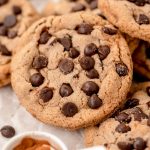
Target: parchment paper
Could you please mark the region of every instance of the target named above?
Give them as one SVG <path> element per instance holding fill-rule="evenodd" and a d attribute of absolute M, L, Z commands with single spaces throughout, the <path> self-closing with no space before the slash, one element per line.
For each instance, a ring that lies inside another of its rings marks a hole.
<path fill-rule="evenodd" d="M 82 131 L 77 131 L 73 132 L 67 131 L 63 129 L 58 128 L 46 125 L 37 120 L 33 117 L 21 106 L 20 105 L 18 100 L 15 94 L 10 86 L 8 86 L 1 89 L 0 90 L 0 128 L 4 126 L 5 125 L 10 125 L 14 127 L 16 131 L 16 135 L 27 131 L 43 131 L 51 133 L 57 136 L 58 137 L 68 146 L 69 150 L 76 150 L 83 147 Z M 30 0 L 36 7 L 40 12 L 44 6 L 49 1 L 47 0 Z M 10 140 L 1 136 L 1 133 L 0 136 L 0 149 Z"/>

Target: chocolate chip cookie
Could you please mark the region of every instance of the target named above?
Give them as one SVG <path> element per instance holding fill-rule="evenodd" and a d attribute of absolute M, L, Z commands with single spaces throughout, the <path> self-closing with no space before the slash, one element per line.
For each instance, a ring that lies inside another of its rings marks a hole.
<path fill-rule="evenodd" d="M 138 91 L 134 94 L 132 98 L 128 99 L 125 105 L 125 110 L 121 112 L 114 116 L 114 118 L 110 118 L 105 121 L 101 124 L 99 126 L 91 127 L 85 130 L 85 143 L 87 146 L 102 145 L 106 146 L 108 150 L 134 150 L 132 149 L 141 150 L 149 150 L 150 148 L 150 96 L 150 86 L 149 86 L 144 90 Z"/>
<path fill-rule="evenodd" d="M 126 33 L 132 37 L 133 37 L 145 40 L 150 42 L 150 11 L 149 13 L 150 8 L 150 4 L 149 0 L 100 0 L 99 2 L 99 6 L 102 12 L 107 18 L 109 21 L 119 28 L 122 32 Z"/>
<path fill-rule="evenodd" d="M 132 76 L 132 63 L 130 53 L 127 45 L 124 39 L 117 29 L 116 29 L 106 21 L 99 17 L 87 12 L 83 12 L 79 13 L 74 13 L 62 16 L 51 16 L 47 18 L 44 18 L 34 24 L 22 38 L 20 43 L 22 50 L 14 57 L 12 65 L 12 81 L 13 87 L 23 106 L 32 114 L 37 118 L 45 123 L 61 127 L 72 129 L 76 129 L 96 124 L 103 120 L 124 103 L 125 98 L 130 87 Z"/>
<path fill-rule="evenodd" d="M 150 44 L 146 42 L 142 41 L 141 41 L 138 47 L 134 52 L 132 56 L 133 58 L 134 68 L 135 72 L 139 74 L 148 79 L 150 79 Z"/>
<path fill-rule="evenodd" d="M 27 0 L 0 0 L 0 13 L 1 11 L 0 20 L 0 87 L 10 83 L 10 65 L 12 54 L 16 49 L 18 42 L 18 41 L 24 32 L 34 20 L 38 18 L 37 12 L 34 9 Z"/>

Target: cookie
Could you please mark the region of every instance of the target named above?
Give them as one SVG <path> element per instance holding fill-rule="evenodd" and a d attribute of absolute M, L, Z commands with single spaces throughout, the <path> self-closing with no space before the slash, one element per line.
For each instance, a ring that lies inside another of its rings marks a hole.
<path fill-rule="evenodd" d="M 33 21 L 34 21 L 38 18 L 38 14 L 37 13 L 28 1 L 24 0 L 1 0 L 0 3 L 0 13 L 1 11 L 0 20 L 0 87 L 1 87 L 10 83 L 10 64 L 12 55 L 15 50 L 16 52 L 16 46 L 17 48 L 18 41 L 22 35 Z"/>
<path fill-rule="evenodd" d="M 108 119 L 98 126 L 87 128 L 85 131 L 85 142 L 86 146 L 102 145 L 106 146 L 107 150 L 130 150 L 134 149 L 141 150 L 149 150 L 150 148 L 150 111 L 149 107 L 150 101 L 150 90 L 140 90 L 135 93 L 132 98 L 127 101 L 125 105 L 125 110 L 122 111 L 113 118 Z M 148 86 L 147 89 L 150 89 L 150 86 Z"/>
<path fill-rule="evenodd" d="M 110 22 L 120 29 L 122 32 L 126 33 L 132 37 L 142 39 L 150 42 L 150 11 L 149 13 L 150 7 L 150 2 L 147 0 L 140 0 L 142 1 L 134 0 L 100 0 L 98 4 L 102 12 Z"/>
<path fill-rule="evenodd" d="M 42 14 L 44 15 L 42 16 L 57 15 L 62 15 L 76 12 L 83 11 L 92 11 L 93 13 L 104 17 L 101 13 L 99 9 L 97 8 L 98 4 L 98 0 L 74 0 L 76 1 L 70 0 L 62 0 L 61 2 L 57 3 L 55 3 L 49 2 L 43 10 Z"/>
<path fill-rule="evenodd" d="M 62 16 L 51 16 L 47 18 L 44 18 L 34 24 L 23 37 L 20 43 L 22 50 L 14 57 L 12 65 L 12 85 L 23 106 L 32 114 L 37 118 L 45 123 L 70 129 L 76 129 L 98 123 L 108 116 L 119 107 L 124 101 L 131 84 L 132 76 L 132 63 L 130 53 L 127 45 L 124 39 L 117 29 L 116 29 L 106 21 L 99 17 L 87 12 L 83 12 L 79 13 L 74 13 Z"/>
<path fill-rule="evenodd" d="M 137 73 L 150 80 L 150 44 L 146 43 L 148 42 L 141 41 L 138 47 L 134 52 L 132 56 L 134 65 L 134 71 Z"/>

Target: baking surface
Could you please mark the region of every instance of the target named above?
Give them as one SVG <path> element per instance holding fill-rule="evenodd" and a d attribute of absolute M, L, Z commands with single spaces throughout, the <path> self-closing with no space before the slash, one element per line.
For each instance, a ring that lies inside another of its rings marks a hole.
<path fill-rule="evenodd" d="M 81 131 L 77 131 L 73 132 L 58 128 L 46 125 L 37 120 L 28 113 L 23 107 L 19 105 L 19 102 L 17 98 L 12 90 L 10 86 L 8 86 L 1 89 L 0 90 L 0 128 L 5 125 L 9 125 L 13 126 L 16 130 L 16 134 L 22 133 L 28 131 L 43 131 L 51 133 L 55 135 L 61 139 L 68 147 L 68 149 L 75 150 L 83 147 L 83 144 L 82 135 Z M 39 11 L 45 6 L 48 1 L 49 0 L 28 0 L 30 1 L 34 4 Z M 1 136 L 1 133 L 0 135 L 0 148 L 1 148 L 10 140 Z"/>

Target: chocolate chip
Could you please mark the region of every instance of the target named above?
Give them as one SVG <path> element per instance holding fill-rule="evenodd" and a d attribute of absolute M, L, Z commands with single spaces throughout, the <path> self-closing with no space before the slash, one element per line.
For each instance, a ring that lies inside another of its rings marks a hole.
<path fill-rule="evenodd" d="M 59 92 L 62 97 L 66 97 L 70 96 L 73 92 L 73 90 L 71 86 L 70 85 L 70 84 L 65 83 L 64 82 L 60 88 Z"/>
<path fill-rule="evenodd" d="M 145 143 L 147 142 L 143 140 L 143 139 L 139 137 L 135 139 L 134 144 L 133 144 L 135 149 L 138 150 L 143 150 L 148 146 L 146 146 L 147 144 Z"/>
<path fill-rule="evenodd" d="M 139 105 L 139 99 L 132 98 L 134 99 L 128 99 L 126 103 L 125 104 L 125 109 L 133 108 L 134 107 L 138 105 Z"/>
<path fill-rule="evenodd" d="M 90 4 L 90 9 L 92 10 L 97 8 L 98 4 L 98 0 L 93 0 Z"/>
<path fill-rule="evenodd" d="M 150 126 L 150 115 L 147 121 L 147 125 Z"/>
<path fill-rule="evenodd" d="M 150 58 L 150 47 L 147 47 L 145 51 L 146 56 L 149 60 Z"/>
<path fill-rule="evenodd" d="M 81 65 L 82 69 L 86 70 L 90 70 L 94 68 L 95 62 L 95 61 L 92 57 L 84 56 L 86 57 L 82 57 L 79 61 L 80 65 Z"/>
<path fill-rule="evenodd" d="M 48 58 L 42 55 L 38 56 L 36 56 L 33 61 L 32 65 L 34 69 L 40 69 L 45 68 L 48 64 Z"/>
<path fill-rule="evenodd" d="M 76 27 L 77 32 L 80 34 L 91 34 L 92 30 L 93 30 L 93 26 L 91 24 L 83 23 L 79 25 Z"/>
<path fill-rule="evenodd" d="M 2 36 L 6 36 L 8 31 L 6 27 L 4 26 L 0 26 L 0 35 Z"/>
<path fill-rule="evenodd" d="M 48 31 L 43 31 L 40 36 L 39 43 L 40 44 L 46 44 L 51 36 Z"/>
<path fill-rule="evenodd" d="M 87 45 L 84 50 L 84 54 L 87 56 L 91 56 L 95 54 L 96 54 L 98 48 L 97 47 L 94 43 L 91 43 Z"/>
<path fill-rule="evenodd" d="M 128 75 L 129 70 L 128 69 L 126 65 L 124 63 L 120 62 L 121 63 L 118 63 L 114 66 L 116 66 L 116 72 L 117 72 L 119 76 L 124 76 Z"/>
<path fill-rule="evenodd" d="M 148 110 L 150 107 L 150 101 L 148 103 L 147 101 Z"/>
<path fill-rule="evenodd" d="M 11 56 L 11 52 L 7 49 L 5 45 L 0 45 L 0 53 L 3 55 L 7 56 Z"/>
<path fill-rule="evenodd" d="M 150 95 L 150 87 L 148 87 L 147 86 L 146 91 L 149 97 Z"/>
<path fill-rule="evenodd" d="M 123 112 L 121 113 L 114 118 L 121 123 L 129 123 L 131 120 L 131 118 L 127 113 Z"/>
<path fill-rule="evenodd" d="M 146 1 L 144 0 L 127 0 L 137 5 L 138 6 L 144 6 Z"/>
<path fill-rule="evenodd" d="M 117 30 L 115 29 L 114 29 L 107 27 L 103 27 L 102 30 L 103 32 L 109 35 L 113 35 L 117 34 Z"/>
<path fill-rule="evenodd" d="M 9 0 L 0 0 L 0 6 L 6 4 L 8 1 Z"/>
<path fill-rule="evenodd" d="M 83 4 L 79 3 L 75 3 L 77 4 L 72 8 L 72 12 L 76 12 L 85 10 L 86 8 Z"/>
<path fill-rule="evenodd" d="M 94 82 L 92 81 L 88 81 L 84 83 L 81 89 L 82 89 L 82 90 L 86 95 L 90 96 L 94 94 L 97 94 L 99 90 L 99 86 Z"/>
<path fill-rule="evenodd" d="M 98 53 L 100 60 L 103 60 L 109 55 L 110 51 L 110 47 L 106 45 L 102 45 L 104 46 L 99 46 L 98 51 Z"/>
<path fill-rule="evenodd" d="M 117 145 L 120 150 L 133 150 L 133 145 L 131 143 L 123 142 L 118 142 Z"/>
<path fill-rule="evenodd" d="M 150 22 L 149 18 L 145 15 L 144 14 L 140 14 L 137 16 L 135 16 L 135 21 L 140 25 L 145 24 L 149 24 Z"/>
<path fill-rule="evenodd" d="M 12 39 L 16 37 L 17 35 L 17 31 L 9 30 L 7 34 L 8 38 Z"/>
<path fill-rule="evenodd" d="M 143 119 L 148 119 L 148 116 L 143 112 L 141 108 L 137 107 L 135 108 L 133 108 L 131 113 L 134 115 L 134 119 L 135 121 L 139 121 L 139 122 Z"/>
<path fill-rule="evenodd" d="M 65 50 L 65 51 L 69 51 L 72 46 L 72 41 L 70 37 L 66 37 L 58 39 L 58 43 L 59 41 L 63 46 Z"/>
<path fill-rule="evenodd" d="M 99 74 L 97 70 L 93 69 L 92 69 L 86 73 L 86 76 L 91 79 L 94 79 L 99 78 Z"/>
<path fill-rule="evenodd" d="M 88 100 L 88 104 L 87 102 L 88 105 L 91 109 L 95 109 L 99 108 L 102 104 L 102 100 L 95 94 L 93 94 Z"/>
<path fill-rule="evenodd" d="M 115 131 L 116 129 L 116 132 L 123 133 L 128 133 L 126 132 L 131 131 L 131 128 L 123 123 L 121 123 L 116 127 Z"/>
<path fill-rule="evenodd" d="M 78 109 L 76 105 L 74 103 L 70 102 L 69 102 L 65 104 L 64 105 L 62 109 L 62 113 L 67 117 L 73 117 L 77 112 L 78 114 Z"/>
<path fill-rule="evenodd" d="M 53 96 L 53 90 L 52 89 L 48 87 L 44 87 L 40 92 L 40 96 L 39 94 L 40 98 L 41 99 L 42 99 L 44 103 L 45 103 L 51 100 Z"/>
<path fill-rule="evenodd" d="M 17 15 L 21 14 L 22 12 L 21 8 L 18 6 L 13 6 L 13 8 L 12 9 L 14 14 Z"/>
<path fill-rule="evenodd" d="M 3 136 L 7 138 L 10 138 L 14 136 L 15 134 L 15 129 L 11 126 L 7 126 L 9 125 L 2 127 L 0 130 L 0 131 L 2 135 Z"/>
<path fill-rule="evenodd" d="M 8 28 L 14 27 L 16 25 L 17 21 L 17 19 L 15 15 L 8 15 L 10 16 L 6 16 L 4 19 L 4 26 Z"/>
<path fill-rule="evenodd" d="M 80 54 L 80 53 L 77 49 L 73 48 L 70 48 L 69 54 L 69 58 L 70 57 L 74 59 L 77 58 Z"/>
<path fill-rule="evenodd" d="M 30 81 L 33 87 L 37 87 L 41 85 L 41 83 L 42 85 L 44 81 L 44 77 L 40 74 L 42 73 L 37 73 L 33 74 L 30 78 Z"/>
<path fill-rule="evenodd" d="M 64 74 L 68 74 L 72 72 L 74 68 L 74 64 L 73 61 L 66 58 L 64 59 L 62 59 L 59 63 L 59 67 L 60 71 L 64 73 Z"/>

